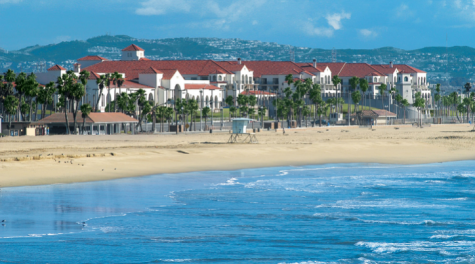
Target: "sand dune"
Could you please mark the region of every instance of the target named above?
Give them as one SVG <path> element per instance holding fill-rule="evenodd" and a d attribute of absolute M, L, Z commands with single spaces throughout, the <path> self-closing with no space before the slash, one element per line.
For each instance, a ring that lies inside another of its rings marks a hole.
<path fill-rule="evenodd" d="M 374 127 L 374 129 L 350 127 L 301 129 L 287 130 L 284 136 L 281 131 L 266 131 L 256 134 L 260 144 L 225 144 L 230 136 L 226 133 L 204 134 L 155 135 L 73 136 L 25 137 L 0 139 L 0 187 L 93 181 L 165 173 L 172 173 L 211 170 L 232 170 L 245 168 L 333 163 L 384 163 L 413 164 L 475 159 L 475 132 L 470 132 L 473 127 L 466 125 L 441 125 L 421 129 L 409 126 L 389 127 Z"/>

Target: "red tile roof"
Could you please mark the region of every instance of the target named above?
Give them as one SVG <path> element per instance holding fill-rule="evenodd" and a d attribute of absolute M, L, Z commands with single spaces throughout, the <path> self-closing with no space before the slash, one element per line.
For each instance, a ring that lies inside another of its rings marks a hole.
<path fill-rule="evenodd" d="M 107 61 L 108 59 L 95 55 L 89 55 L 87 56 L 86 56 L 77 60 L 78 61 Z"/>
<path fill-rule="evenodd" d="M 185 84 L 185 89 L 189 90 L 194 89 L 198 89 L 215 90 L 220 90 L 220 88 L 213 85 L 205 84 Z"/>
<path fill-rule="evenodd" d="M 235 61 L 220 61 L 216 63 L 220 65 L 220 66 L 224 68 L 228 71 L 234 72 L 241 71 L 245 65 L 243 64 L 239 64 Z M 247 70 L 251 71 L 250 69 Z"/>
<path fill-rule="evenodd" d="M 83 69 L 100 73 L 112 73 L 116 71 L 121 73 L 125 73 L 125 77 L 128 79 L 136 79 L 140 73 L 151 67 L 163 72 L 171 69 L 177 70 L 184 75 L 192 75 L 207 76 L 218 70 L 218 69 L 227 74 L 232 74 L 232 72 L 228 71 L 212 60 L 186 60 L 164 61 L 149 60 L 151 61 L 106 61 L 89 66 Z"/>
<path fill-rule="evenodd" d="M 66 71 L 66 69 L 61 66 L 56 64 L 56 65 L 53 66 L 46 71 L 59 71 L 63 70 Z"/>
<path fill-rule="evenodd" d="M 394 63 L 393 68 L 397 68 L 399 71 L 403 71 L 407 73 L 426 73 L 426 72 L 408 65 L 404 64 L 395 64 Z M 382 64 L 384 65 L 374 65 L 376 66 L 384 68 L 387 68 L 391 69 L 390 66 L 390 65 L 385 64 L 387 65 Z"/>
<path fill-rule="evenodd" d="M 127 80 L 126 79 L 121 87 L 122 88 L 133 88 L 150 89 L 154 89 L 154 87 L 153 87 L 138 83 L 138 82 Z M 115 86 L 111 86 L 111 88 L 113 87 Z"/>
<path fill-rule="evenodd" d="M 122 113 L 110 112 L 101 113 L 91 112 L 86 118 L 86 123 L 90 124 L 93 123 L 135 123 L 139 121 L 135 119 Z M 42 119 L 36 122 L 43 124 L 61 123 L 65 123 L 65 113 L 56 113 Z M 83 123 L 82 113 L 78 110 L 77 119 L 77 123 L 79 124 Z M 68 113 L 68 117 L 70 125 L 72 125 L 73 115 L 72 113 Z"/>
<path fill-rule="evenodd" d="M 145 50 L 141 48 L 134 44 L 131 44 L 131 45 L 121 50 L 124 51 L 143 51 Z"/>
<path fill-rule="evenodd" d="M 150 59 L 146 58 L 143 58 L 139 59 L 139 61 L 150 61 Z"/>
<path fill-rule="evenodd" d="M 299 74 L 304 71 L 300 66 L 293 62 L 289 61 L 243 61 L 242 63 L 248 68 L 253 70 L 253 76 L 258 78 L 264 75 L 282 75 L 295 74 Z"/>
<path fill-rule="evenodd" d="M 372 73 L 365 75 L 368 76 L 383 76 L 383 75 L 377 72 L 372 72 Z"/>
<path fill-rule="evenodd" d="M 241 92 L 241 94 L 246 95 L 268 95 L 273 96 L 277 95 L 275 93 L 271 93 L 266 91 L 256 91 L 252 90 L 254 91 L 248 90 L 250 91 L 245 91 Z"/>
<path fill-rule="evenodd" d="M 141 73 L 144 74 L 163 74 L 163 72 L 159 71 L 152 67 L 151 67 L 147 69 L 143 72 Z"/>
<path fill-rule="evenodd" d="M 391 68 L 389 65 L 370 65 L 379 72 L 380 72 L 387 75 L 389 74 L 393 74 L 397 69 L 396 67 Z"/>

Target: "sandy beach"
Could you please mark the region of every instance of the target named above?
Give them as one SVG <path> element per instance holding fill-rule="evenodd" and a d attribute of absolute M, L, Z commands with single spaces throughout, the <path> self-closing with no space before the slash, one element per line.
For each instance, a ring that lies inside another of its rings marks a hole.
<path fill-rule="evenodd" d="M 0 187 L 50 184 L 95 181 L 156 174 L 214 170 L 234 170 L 238 169 L 279 166 L 306 165 L 329 163 L 370 163 L 415 164 L 467 160 L 475 160 L 475 133 L 471 132 L 472 126 L 466 125 L 444 125 L 428 127 L 422 129 L 409 126 L 379 126 L 372 129 L 353 127 L 329 127 L 287 130 L 284 136 L 281 131 L 264 131 L 257 134 L 259 144 L 226 144 L 229 137 L 229 133 L 161 135 L 69 136 L 21 137 L 0 139 Z"/>

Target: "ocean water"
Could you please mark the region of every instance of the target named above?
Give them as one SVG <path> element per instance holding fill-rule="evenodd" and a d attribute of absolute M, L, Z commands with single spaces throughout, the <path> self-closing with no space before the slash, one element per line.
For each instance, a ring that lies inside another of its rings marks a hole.
<path fill-rule="evenodd" d="M 0 220 L 7 220 L 0 224 L 0 263 L 271 263 L 475 263 L 475 161 L 410 166 L 367 164 L 333 164 L 317 166 L 252 169 L 235 171 L 219 171 L 150 176 L 99 182 L 11 188 L 2 188 L 0 192 Z"/>

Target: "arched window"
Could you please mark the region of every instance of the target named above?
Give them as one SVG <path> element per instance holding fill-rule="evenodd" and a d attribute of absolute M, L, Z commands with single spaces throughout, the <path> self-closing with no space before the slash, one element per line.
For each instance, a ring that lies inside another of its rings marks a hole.
<path fill-rule="evenodd" d="M 147 100 L 152 101 L 153 101 L 153 93 L 150 93 L 149 95 L 149 99 Z"/>
<path fill-rule="evenodd" d="M 248 82 L 248 76 L 246 74 L 244 81 L 247 85 Z"/>
<path fill-rule="evenodd" d="M 242 75 L 241 82 L 244 83 L 244 77 L 245 79 L 244 75 Z"/>
<path fill-rule="evenodd" d="M 408 82 L 408 77 L 406 75 L 404 78 L 405 83 L 406 82 Z"/>
<path fill-rule="evenodd" d="M 207 103 L 204 105 L 209 106 L 209 97 L 207 94 L 206 99 L 205 103 Z"/>
<path fill-rule="evenodd" d="M 104 106 L 105 106 L 105 96 L 103 93 L 102 95 L 101 102 L 102 100 L 101 105 Z"/>
<path fill-rule="evenodd" d="M 222 81 L 222 76 L 220 75 L 218 75 L 218 80 L 221 81 Z"/>
<path fill-rule="evenodd" d="M 249 83 L 252 83 L 252 77 L 249 77 Z"/>

